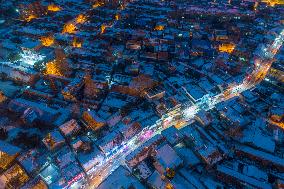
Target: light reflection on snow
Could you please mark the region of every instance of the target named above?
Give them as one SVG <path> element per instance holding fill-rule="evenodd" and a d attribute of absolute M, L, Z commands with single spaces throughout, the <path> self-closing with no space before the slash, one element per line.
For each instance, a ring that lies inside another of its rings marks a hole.
<path fill-rule="evenodd" d="M 42 61 L 45 57 L 46 56 L 37 53 L 31 50 L 27 49 L 22 49 L 22 53 L 20 54 L 21 58 L 20 57 L 19 62 L 21 62 L 25 64 L 33 66 L 36 62 Z"/>

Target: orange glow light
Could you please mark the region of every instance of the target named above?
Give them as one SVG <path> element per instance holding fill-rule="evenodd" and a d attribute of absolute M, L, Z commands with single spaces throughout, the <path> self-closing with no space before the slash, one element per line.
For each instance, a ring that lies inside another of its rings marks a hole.
<path fill-rule="evenodd" d="M 57 66 L 56 61 L 50 61 L 52 62 L 48 62 L 46 65 L 45 75 L 52 75 L 63 76 L 63 75 L 60 71 Z"/>
<path fill-rule="evenodd" d="M 94 3 L 92 7 L 95 8 L 105 5 L 104 4 L 103 2 L 96 2 L 95 5 Z"/>
<path fill-rule="evenodd" d="M 115 20 L 119 20 L 120 19 L 120 15 L 118 14 L 115 15 Z"/>
<path fill-rule="evenodd" d="M 85 18 L 87 17 L 82 14 L 79 14 L 76 19 L 76 22 L 80 24 L 84 24 L 82 23 L 86 22 L 87 19 Z"/>
<path fill-rule="evenodd" d="M 106 27 L 106 25 L 102 24 L 101 27 L 101 33 L 100 31 L 101 34 L 105 33 Z"/>
<path fill-rule="evenodd" d="M 75 37 L 72 43 L 72 46 L 76 48 L 81 48 L 82 46 L 82 42 L 80 41 L 76 38 Z"/>
<path fill-rule="evenodd" d="M 30 15 L 24 19 L 28 22 L 30 22 L 32 20 L 38 18 L 34 15 Z"/>
<path fill-rule="evenodd" d="M 76 28 L 77 29 L 75 25 L 71 23 L 68 23 L 64 25 L 62 33 L 68 33 L 72 34 L 76 32 Z"/>
<path fill-rule="evenodd" d="M 264 2 L 268 4 L 269 6 L 274 7 L 276 5 L 284 5 L 284 0 L 262 0 L 262 2 Z"/>
<path fill-rule="evenodd" d="M 125 8 L 125 6 L 121 4 L 120 6 L 120 10 L 124 10 Z"/>
<path fill-rule="evenodd" d="M 218 48 L 219 52 L 224 52 L 229 53 L 229 54 L 233 52 L 235 48 L 235 44 L 229 43 L 225 44 L 218 45 L 220 46 Z"/>
<path fill-rule="evenodd" d="M 158 25 L 153 29 L 159 31 L 160 31 L 164 30 L 164 26 L 162 25 Z"/>
<path fill-rule="evenodd" d="M 7 100 L 7 98 L 0 90 L 0 103 L 1 103 Z"/>
<path fill-rule="evenodd" d="M 271 119 L 270 118 L 270 123 L 271 123 L 283 129 L 284 129 L 284 123 L 282 122 L 278 122 L 274 121 Z"/>
<path fill-rule="evenodd" d="M 53 45 L 55 40 L 54 41 L 54 37 L 52 36 L 48 36 L 46 37 L 41 37 L 40 40 L 42 44 L 42 45 L 47 47 Z"/>
<path fill-rule="evenodd" d="M 51 5 L 48 5 L 47 9 L 49 10 L 47 11 L 56 12 L 57 12 L 61 10 L 61 7 L 58 6 L 54 4 L 49 4 Z"/>

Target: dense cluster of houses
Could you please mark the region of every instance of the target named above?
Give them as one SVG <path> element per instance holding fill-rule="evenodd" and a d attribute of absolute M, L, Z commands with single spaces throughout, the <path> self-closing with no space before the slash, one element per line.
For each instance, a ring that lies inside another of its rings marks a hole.
<path fill-rule="evenodd" d="M 110 174 L 98 187 L 99 189 L 122 188 L 153 188 L 157 189 L 172 188 L 178 189 L 189 188 L 284 188 L 284 182 L 284 115 L 283 75 L 284 48 L 280 49 L 266 78 L 256 87 L 217 105 L 209 111 L 200 110 L 190 122 L 168 120 L 166 115 L 174 109 L 180 111 L 181 106 L 199 103 L 222 92 L 232 84 L 240 83 L 255 66 L 253 61 L 261 44 L 270 44 L 279 31 L 270 29 L 284 25 L 284 8 L 280 1 L 274 3 L 262 2 L 257 0 L 171 1 L 146 0 L 142 1 L 118 0 L 47 0 L 35 1 L 29 0 L 21 1 L 1 1 L 0 16 L 0 188 L 44 189 L 49 188 L 86 188 L 92 181 L 93 171 L 108 157 L 145 128 L 154 124 L 161 124 L 166 129 L 148 140 L 125 157 L 125 162 Z"/>

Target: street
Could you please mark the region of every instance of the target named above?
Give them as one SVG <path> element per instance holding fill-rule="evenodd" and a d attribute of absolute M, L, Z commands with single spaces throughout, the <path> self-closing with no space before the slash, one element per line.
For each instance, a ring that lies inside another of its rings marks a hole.
<path fill-rule="evenodd" d="M 249 76 L 244 79 L 242 83 L 236 86 L 230 88 L 226 90 L 222 93 L 218 95 L 214 96 L 208 101 L 201 102 L 189 107 L 187 107 L 176 114 L 182 115 L 183 120 L 183 126 L 179 126 L 179 129 L 187 125 L 187 122 L 191 120 L 199 111 L 203 109 L 207 111 L 215 107 L 215 105 L 219 103 L 227 100 L 238 95 L 243 92 L 250 89 L 259 83 L 264 79 L 270 68 L 273 62 L 273 59 L 282 45 L 284 40 L 284 29 L 282 31 L 270 47 L 265 49 L 270 52 L 262 52 L 263 57 L 257 59 L 257 64 L 256 68 Z M 173 125 L 179 121 L 174 119 L 177 115 L 169 113 L 167 114 L 172 115 L 170 123 L 162 126 L 160 124 L 156 124 L 143 129 L 143 130 L 134 137 L 128 141 L 117 150 L 109 157 L 97 167 L 89 173 L 92 179 L 89 188 L 94 188 L 98 187 L 101 182 L 105 179 L 117 168 L 125 162 L 125 157 L 133 151 L 138 148 L 144 143 L 151 138 L 158 134 L 163 130 Z M 160 123 L 163 123 L 163 120 L 160 120 Z M 206 107 L 205 109 L 202 107 Z"/>

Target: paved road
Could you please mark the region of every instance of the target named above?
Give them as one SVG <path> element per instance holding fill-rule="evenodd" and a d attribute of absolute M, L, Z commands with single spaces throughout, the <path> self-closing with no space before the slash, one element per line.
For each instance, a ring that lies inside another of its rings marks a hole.
<path fill-rule="evenodd" d="M 158 134 L 163 130 L 174 124 L 179 120 L 175 120 L 176 115 L 183 115 L 183 119 L 185 120 L 184 125 L 189 121 L 201 110 L 210 110 L 217 104 L 238 95 L 242 92 L 250 89 L 256 85 L 264 79 L 270 68 L 273 62 L 273 58 L 277 53 L 282 45 L 284 40 L 284 28 L 279 35 L 269 47 L 265 49 L 261 53 L 262 56 L 255 60 L 255 69 L 245 78 L 241 84 L 234 86 L 220 94 L 213 97 L 208 97 L 203 101 L 194 105 L 187 107 L 179 112 L 170 114 L 172 115 L 166 119 L 170 122 L 167 125 L 163 124 L 163 120 L 160 120 L 155 124 L 144 129 L 134 137 L 128 141 L 125 141 L 123 145 L 117 149 L 99 165 L 95 167 L 87 173 L 91 176 L 90 188 L 95 188 L 117 168 L 121 165 L 125 164 L 125 157 L 139 147 L 148 140 Z"/>

